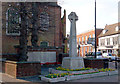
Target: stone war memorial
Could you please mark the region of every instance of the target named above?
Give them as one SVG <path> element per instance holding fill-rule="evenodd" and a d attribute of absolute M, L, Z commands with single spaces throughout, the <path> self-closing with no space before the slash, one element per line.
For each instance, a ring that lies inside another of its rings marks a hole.
<path fill-rule="evenodd" d="M 68 19 L 69 19 L 71 24 L 70 29 L 70 44 L 69 57 L 65 57 L 63 58 L 62 67 L 64 68 L 73 69 L 77 69 L 84 68 L 84 62 L 82 57 L 78 57 L 77 54 L 77 48 L 76 33 L 76 22 L 78 19 L 78 17 L 75 12 L 71 12 L 68 17 Z"/>
<path fill-rule="evenodd" d="M 56 0 L 56 2 L 6 2 L 2 2 L 2 32 L 0 32 L 2 41 L 2 49 L 0 62 L 2 65 L 2 67 L 0 71 L 4 74 L 6 74 L 12 76 L 12 78 L 16 79 L 27 80 L 31 82 L 36 82 L 37 84 L 37 81 L 42 82 L 53 82 L 67 81 L 81 79 L 93 77 L 107 76 L 116 75 L 118 74 L 118 70 L 106 67 L 103 66 L 105 66 L 105 62 L 101 59 L 92 58 L 84 58 L 80 56 L 77 55 L 77 51 L 76 26 L 76 21 L 78 20 L 78 16 L 75 12 L 71 12 L 68 16 L 68 18 L 70 21 L 70 35 L 67 39 L 66 34 L 66 12 L 64 9 L 64 13 L 62 19 L 61 16 L 61 9 L 62 7 L 58 5 Z M 69 39 L 69 49 L 68 49 L 67 45 Z"/>
<path fill-rule="evenodd" d="M 75 12 L 71 12 L 68 16 L 68 20 L 69 19 L 71 24 L 70 29 L 70 38 L 69 42 L 70 40 L 69 44 L 70 42 L 69 46 L 70 44 L 69 51 L 69 57 L 64 57 L 62 61 L 62 65 L 60 67 L 54 68 L 49 68 L 49 73 L 51 74 L 46 75 L 42 75 L 38 76 L 40 77 L 40 80 L 47 82 L 56 82 L 65 81 L 76 80 L 88 78 L 106 76 L 116 75 L 118 74 L 118 70 L 108 68 L 104 68 L 104 70 L 102 66 L 102 68 L 98 68 L 86 67 L 85 65 L 82 57 L 78 57 L 77 54 L 77 49 L 76 34 L 76 22 L 78 19 L 78 17 Z M 99 62 L 98 59 L 97 61 Z"/>

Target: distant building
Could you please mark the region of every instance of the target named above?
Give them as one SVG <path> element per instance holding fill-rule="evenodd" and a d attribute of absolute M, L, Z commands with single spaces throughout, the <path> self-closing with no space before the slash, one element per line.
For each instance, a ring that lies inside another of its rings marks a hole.
<path fill-rule="evenodd" d="M 95 39 L 95 30 L 89 30 L 91 31 L 87 31 L 78 35 L 77 36 L 77 44 L 79 45 L 80 49 L 78 52 L 78 56 L 79 55 L 84 57 L 86 53 L 93 51 L 94 51 Z M 102 31 L 104 29 L 96 29 L 97 37 L 98 37 L 98 36 Z M 97 39 L 97 47 L 98 45 L 98 38 Z M 79 52 L 80 50 L 80 54 Z"/>
<path fill-rule="evenodd" d="M 99 39 L 99 46 L 98 50 L 104 52 L 108 52 L 113 53 L 117 55 L 119 50 L 120 50 L 120 26 L 119 28 L 118 23 L 114 23 L 116 24 L 106 25 L 104 29 L 98 37 Z"/>

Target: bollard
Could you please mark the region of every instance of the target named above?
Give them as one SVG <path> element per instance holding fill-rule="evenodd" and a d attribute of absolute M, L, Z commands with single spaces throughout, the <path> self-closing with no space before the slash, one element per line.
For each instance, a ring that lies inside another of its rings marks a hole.
<path fill-rule="evenodd" d="M 115 69 L 117 69 L 117 60 L 115 60 Z"/>
<path fill-rule="evenodd" d="M 104 60 L 104 68 L 108 68 L 109 64 L 107 63 L 109 63 L 108 59 L 104 59 L 103 62 Z"/>

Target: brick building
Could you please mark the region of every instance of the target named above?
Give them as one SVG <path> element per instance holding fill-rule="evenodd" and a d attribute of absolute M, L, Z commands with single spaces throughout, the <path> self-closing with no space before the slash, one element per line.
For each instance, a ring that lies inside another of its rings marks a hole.
<path fill-rule="evenodd" d="M 55 50 L 58 54 L 57 55 L 62 52 L 63 52 L 63 46 L 66 33 L 66 13 L 64 10 L 64 14 L 62 18 L 61 17 L 61 7 L 56 3 L 58 2 L 36 2 L 39 4 L 37 5 L 38 11 L 38 20 L 36 21 L 38 28 L 38 41 L 37 43 L 39 47 L 42 41 L 43 42 L 47 42 L 48 46 L 50 47 L 54 47 L 54 52 Z M 13 54 L 17 53 L 15 46 L 20 44 L 19 43 L 20 32 L 19 30 L 20 26 L 18 24 L 22 23 L 21 22 L 21 17 L 19 15 L 19 6 L 20 6 L 19 2 L 2 2 L 2 37 L 0 39 L 2 39 L 2 53 L 0 54 Z M 29 29 L 28 28 L 27 38 L 28 42 L 27 43 L 28 46 L 31 46 L 31 33 L 30 29 L 34 28 L 32 26 L 32 25 L 31 21 L 33 12 L 32 7 L 32 3 L 30 2 L 25 2 L 28 4 L 25 7 L 29 15 L 30 19 L 28 19 L 28 25 L 27 25 Z M 59 50 L 59 52 L 56 51 Z M 47 49 L 46 50 L 47 52 Z"/>
<path fill-rule="evenodd" d="M 78 52 L 78 56 L 79 55 L 84 57 L 86 53 L 93 51 L 94 51 L 94 46 L 95 42 L 94 44 L 95 34 L 95 30 L 90 30 L 88 31 L 87 31 L 78 35 L 77 36 L 77 44 L 80 45 L 80 50 Z M 102 31 L 104 29 L 96 29 L 96 30 L 97 38 L 98 36 Z M 97 47 L 98 45 L 98 37 L 97 39 Z M 80 54 L 79 52 L 80 51 Z"/>

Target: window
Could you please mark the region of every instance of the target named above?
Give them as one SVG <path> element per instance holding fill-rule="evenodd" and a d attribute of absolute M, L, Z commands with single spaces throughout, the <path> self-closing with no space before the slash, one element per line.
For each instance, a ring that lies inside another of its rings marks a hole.
<path fill-rule="evenodd" d="M 93 38 L 95 38 L 95 34 L 93 34 Z"/>
<path fill-rule="evenodd" d="M 100 45 L 103 46 L 105 46 L 105 39 L 101 39 L 100 41 Z"/>
<path fill-rule="evenodd" d="M 110 38 L 107 38 L 107 45 L 110 45 Z"/>
<path fill-rule="evenodd" d="M 87 44 L 87 36 L 85 36 L 85 44 Z"/>
<path fill-rule="evenodd" d="M 91 35 L 89 35 L 89 38 L 91 38 Z"/>
<path fill-rule="evenodd" d="M 118 43 L 118 37 L 113 37 L 113 45 L 117 45 Z"/>
<path fill-rule="evenodd" d="M 109 30 L 103 30 L 103 34 L 104 34 Z"/>
<path fill-rule="evenodd" d="M 84 37 L 82 37 L 82 45 L 84 41 Z"/>
<path fill-rule="evenodd" d="M 91 52 L 91 47 L 89 47 L 89 52 Z"/>
<path fill-rule="evenodd" d="M 19 32 L 21 20 L 20 15 L 18 12 L 17 8 L 13 8 L 11 7 L 9 8 L 8 9 L 6 13 L 6 34 L 9 35 L 20 35 L 20 30 Z"/>
<path fill-rule="evenodd" d="M 103 54 L 100 52 L 96 52 L 97 56 L 101 56 Z"/>
<path fill-rule="evenodd" d="M 117 32 L 119 29 L 118 25 L 115 29 Z"/>
<path fill-rule="evenodd" d="M 49 15 L 45 12 L 41 12 L 40 16 L 39 20 L 40 18 L 40 30 L 48 30 L 49 26 Z"/>
<path fill-rule="evenodd" d="M 79 45 L 80 43 L 80 36 L 79 38 Z"/>
<path fill-rule="evenodd" d="M 109 56 L 112 56 L 112 54 L 109 54 Z"/>
<path fill-rule="evenodd" d="M 87 47 L 85 47 L 85 54 L 87 54 Z"/>

